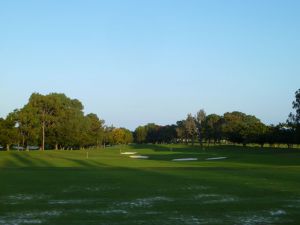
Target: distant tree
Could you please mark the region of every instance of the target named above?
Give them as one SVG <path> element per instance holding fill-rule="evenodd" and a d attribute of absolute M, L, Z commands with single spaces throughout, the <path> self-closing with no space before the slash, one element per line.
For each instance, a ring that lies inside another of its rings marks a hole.
<path fill-rule="evenodd" d="M 269 146 L 273 146 L 277 144 L 286 144 L 289 148 L 292 147 L 292 146 L 294 142 L 294 135 L 293 137 L 294 130 L 288 124 L 284 123 L 280 123 L 276 126 L 272 125 L 267 128 L 266 136 L 267 142 L 271 145 Z"/>
<path fill-rule="evenodd" d="M 158 139 L 159 143 L 170 143 L 174 141 L 177 138 L 176 127 L 175 125 L 168 125 L 164 126 L 159 126 L 158 133 Z"/>
<path fill-rule="evenodd" d="M 103 144 L 104 138 L 104 121 L 99 119 L 97 115 L 92 113 L 80 118 L 79 124 L 76 125 L 79 126 L 80 130 L 80 136 L 75 135 L 79 142 L 76 144 L 80 146 L 80 148 L 93 147 L 99 147 Z"/>
<path fill-rule="evenodd" d="M 174 125 L 169 125 L 163 126 L 157 125 L 153 123 L 149 123 L 148 125 L 142 126 L 137 127 L 134 133 L 135 142 L 138 143 L 169 143 L 175 140 L 176 140 L 177 136 L 176 131 L 176 126 Z"/>
<path fill-rule="evenodd" d="M 186 129 L 186 120 L 180 120 L 182 121 L 177 121 L 176 124 L 176 130 L 177 138 L 179 141 L 180 142 L 184 142 L 188 143 L 188 135 Z"/>
<path fill-rule="evenodd" d="M 128 130 L 124 128 L 114 128 L 116 129 L 112 130 L 112 134 L 113 144 L 127 144 L 132 143 L 133 139 L 133 137 L 132 133 Z"/>
<path fill-rule="evenodd" d="M 16 143 L 17 139 L 17 131 L 15 127 L 15 122 L 9 117 L 4 120 L 5 119 L 0 118 L 0 143 L 4 146 L 6 146 L 6 150 L 9 151 L 11 145 Z"/>
<path fill-rule="evenodd" d="M 133 133 L 129 130 L 125 128 L 123 128 L 124 132 L 125 132 L 124 139 L 124 144 L 128 144 L 133 143 L 134 139 L 133 137 Z"/>
<path fill-rule="evenodd" d="M 54 123 L 55 117 L 55 111 L 57 106 L 55 101 L 54 100 L 54 99 L 49 96 L 44 96 L 40 94 L 37 93 L 33 93 L 30 98 L 28 105 L 24 107 L 29 107 L 32 111 L 37 117 L 40 123 L 42 134 L 42 142 L 41 147 L 42 145 L 42 150 L 45 150 L 45 134 L 48 128 Z"/>
<path fill-rule="evenodd" d="M 243 144 L 244 146 L 249 143 L 253 143 L 257 142 L 257 138 L 258 134 L 262 132 L 264 125 L 260 120 L 253 116 L 244 114 L 245 113 L 237 112 L 233 112 L 231 113 L 225 113 L 224 116 L 224 123 L 222 128 L 225 135 L 229 141 Z"/>
<path fill-rule="evenodd" d="M 204 125 L 205 133 L 205 137 L 210 144 L 211 140 L 215 141 L 213 142 L 215 143 L 220 141 L 222 136 L 222 129 L 221 131 L 223 121 L 221 116 L 215 114 L 211 114 L 206 117 Z"/>
<path fill-rule="evenodd" d="M 25 106 L 20 110 L 15 110 L 7 116 L 12 120 L 14 120 L 17 128 L 18 138 L 18 143 L 21 143 L 21 146 L 26 147 L 29 145 L 38 145 L 39 136 L 40 130 L 39 121 L 37 117 L 36 116 L 35 111 L 30 108 L 29 106 Z"/>
<path fill-rule="evenodd" d="M 105 126 L 104 129 L 104 137 L 103 144 L 104 142 L 104 147 L 105 149 L 106 145 L 110 145 L 114 144 L 113 134 L 113 130 L 116 129 L 114 126 Z"/>
<path fill-rule="evenodd" d="M 71 99 L 65 96 L 64 94 L 52 93 L 48 95 L 43 95 L 36 93 L 31 95 L 28 103 L 21 109 L 16 111 L 15 115 L 20 134 L 25 142 L 32 141 L 31 139 L 36 139 L 37 133 L 40 133 L 39 138 L 41 145 L 41 149 L 44 150 L 46 145 L 53 146 L 57 149 L 58 145 L 63 146 L 80 146 L 82 138 L 86 135 L 82 133 L 84 125 L 83 104 L 76 99 Z"/>
<path fill-rule="evenodd" d="M 99 119 L 97 115 L 92 113 L 87 115 L 86 114 L 85 118 L 87 126 L 86 133 L 87 133 L 88 141 L 88 146 L 95 146 L 99 147 L 102 145 L 104 137 L 104 121 Z"/>
<path fill-rule="evenodd" d="M 204 125 L 206 118 L 206 114 L 204 110 L 202 109 L 198 111 L 195 117 L 195 121 L 197 129 L 198 139 L 198 140 L 202 149 L 203 146 L 203 140 L 205 127 Z"/>
<path fill-rule="evenodd" d="M 134 132 L 134 138 L 136 143 L 145 143 L 147 138 L 147 130 L 145 126 L 140 126 L 136 128 Z"/>
<path fill-rule="evenodd" d="M 159 126 L 153 123 L 150 123 L 146 125 L 147 136 L 146 141 L 148 143 L 158 143 L 159 141 Z"/>
<path fill-rule="evenodd" d="M 256 133 L 254 135 L 253 142 L 256 143 L 261 144 L 259 145 L 263 148 L 266 142 L 267 144 L 268 140 L 268 137 L 269 127 L 262 123 L 256 123 L 254 128 Z"/>
<path fill-rule="evenodd" d="M 293 102 L 293 108 L 295 111 L 294 113 L 290 113 L 289 117 L 287 121 L 288 126 L 293 130 L 294 142 L 295 143 L 300 144 L 300 89 L 296 91 L 295 95 L 295 99 Z"/>
<path fill-rule="evenodd" d="M 185 122 L 185 129 L 188 136 L 188 139 L 190 139 L 192 143 L 192 145 L 194 145 L 195 139 L 196 135 L 197 137 L 197 132 L 198 132 L 196 123 L 194 117 L 190 114 L 188 114 Z"/>

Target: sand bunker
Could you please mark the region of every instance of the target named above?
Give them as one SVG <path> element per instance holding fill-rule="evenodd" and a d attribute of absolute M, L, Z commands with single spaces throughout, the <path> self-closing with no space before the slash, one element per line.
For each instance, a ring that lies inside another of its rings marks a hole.
<path fill-rule="evenodd" d="M 137 159 L 147 159 L 150 157 L 146 156 L 130 156 L 130 158 Z"/>
<path fill-rule="evenodd" d="M 227 159 L 227 157 L 217 157 L 215 158 L 209 158 L 205 159 L 208 161 L 219 160 Z"/>
<path fill-rule="evenodd" d="M 120 154 L 124 155 L 134 155 L 138 153 L 136 152 L 124 152 Z"/>
<path fill-rule="evenodd" d="M 183 158 L 179 159 L 173 159 L 172 161 L 178 162 L 183 161 L 196 161 L 199 159 L 197 158 Z"/>

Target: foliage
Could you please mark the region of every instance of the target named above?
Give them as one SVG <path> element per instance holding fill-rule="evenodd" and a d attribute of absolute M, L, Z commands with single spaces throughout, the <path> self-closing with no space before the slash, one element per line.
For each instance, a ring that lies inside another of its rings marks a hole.
<path fill-rule="evenodd" d="M 293 108 L 295 111 L 294 113 L 290 113 L 287 123 L 291 130 L 292 128 L 293 132 L 293 142 L 299 144 L 300 144 L 300 89 L 296 91 L 295 95 L 295 99 L 293 102 Z"/>
<path fill-rule="evenodd" d="M 134 133 L 135 142 L 140 144 L 143 143 L 169 143 L 173 142 L 176 138 L 176 126 L 174 125 L 169 125 L 163 126 L 157 125 L 153 123 L 149 123 L 148 125 L 142 126 L 137 127 Z"/>
<path fill-rule="evenodd" d="M 204 135 L 204 126 L 206 119 L 206 114 L 204 110 L 205 109 L 202 109 L 198 111 L 195 117 L 195 121 L 197 129 L 198 139 L 198 140 L 202 148 L 202 146 Z"/>
<path fill-rule="evenodd" d="M 116 128 L 112 126 L 105 126 L 104 120 L 100 119 L 97 115 L 92 113 L 84 115 L 83 109 L 83 105 L 78 99 L 70 99 L 65 94 L 53 93 L 46 95 L 42 95 L 38 93 L 33 93 L 30 97 L 28 102 L 23 108 L 14 110 L 4 119 L 0 118 L 0 145 L 5 146 L 8 151 L 12 145 L 22 146 L 25 148 L 30 145 L 39 146 L 43 149 L 72 149 L 100 147 L 104 145 L 126 144 L 134 142 L 139 144 L 146 143 L 170 143 L 179 142 L 193 145 L 197 140 L 202 147 L 203 142 L 210 143 L 217 143 L 226 142 L 237 143 L 245 145 L 252 143 L 260 144 L 263 147 L 267 142 L 271 145 L 282 144 L 286 144 L 290 147 L 294 144 L 300 144 L 300 88 L 295 94 L 295 99 L 293 102 L 293 108 L 295 112 L 290 114 L 287 122 L 268 126 L 262 123 L 259 119 L 254 116 L 239 112 L 228 112 L 223 115 L 212 114 L 206 115 L 204 109 L 199 110 L 194 117 L 190 112 L 185 119 L 177 121 L 175 125 L 159 125 L 152 123 L 142 126 L 138 126 L 133 133 L 125 128 Z"/>

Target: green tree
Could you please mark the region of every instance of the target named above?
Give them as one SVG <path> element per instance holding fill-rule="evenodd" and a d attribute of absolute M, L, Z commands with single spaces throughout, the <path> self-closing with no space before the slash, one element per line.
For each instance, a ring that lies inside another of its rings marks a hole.
<path fill-rule="evenodd" d="M 40 129 L 39 128 L 39 122 L 34 112 L 35 111 L 30 108 L 30 106 L 26 106 L 19 110 L 14 110 L 14 112 L 10 113 L 9 116 L 12 120 L 14 120 L 16 124 L 19 142 L 24 148 L 29 145 L 38 145 L 39 133 Z"/>
<path fill-rule="evenodd" d="M 104 137 L 104 121 L 99 119 L 97 115 L 92 113 L 85 116 L 86 126 L 85 132 L 86 132 L 87 137 L 87 141 L 86 145 L 89 146 L 94 146 L 99 147 L 102 145 Z"/>
<path fill-rule="evenodd" d="M 190 114 L 188 114 L 186 119 L 185 122 L 185 129 L 189 140 L 190 139 L 192 143 L 192 145 L 194 145 L 195 139 L 195 138 L 197 135 L 198 131 L 196 123 L 194 117 Z"/>
<path fill-rule="evenodd" d="M 205 137 L 210 144 L 211 140 L 215 141 L 213 142 L 215 143 L 220 141 L 222 136 L 222 121 L 223 123 L 222 117 L 216 114 L 211 114 L 206 117 L 204 125 L 205 129 Z"/>
<path fill-rule="evenodd" d="M 177 137 L 179 141 L 179 142 L 183 142 L 188 143 L 188 135 L 186 129 L 186 120 L 180 120 L 182 121 L 177 121 L 176 124 L 177 128 L 176 126 L 176 131 Z"/>
<path fill-rule="evenodd" d="M 225 135 L 229 141 L 236 143 L 240 143 L 244 145 L 244 146 L 249 143 L 253 143 L 257 141 L 257 136 L 261 131 L 262 127 L 264 126 L 261 121 L 254 116 L 243 114 L 245 113 L 237 112 L 233 112 L 231 113 L 225 113 L 224 116 L 224 123 L 222 129 Z"/>
<path fill-rule="evenodd" d="M 287 125 L 289 126 L 292 131 L 293 129 L 294 137 L 294 143 L 300 144 L 300 89 L 295 92 L 295 99 L 292 104 L 293 104 L 293 109 L 296 111 L 293 113 L 291 112 L 287 121 Z"/>
<path fill-rule="evenodd" d="M 41 149 L 45 151 L 45 143 L 58 149 L 58 145 L 63 146 L 80 146 L 80 133 L 83 127 L 84 116 L 83 113 L 83 106 L 79 100 L 67 98 L 64 94 L 52 93 L 48 95 L 43 95 L 36 93 L 31 95 L 28 103 L 17 113 L 17 116 L 19 127 L 23 137 L 32 137 L 37 132 L 41 134 L 40 140 L 41 144 Z"/>
<path fill-rule="evenodd" d="M 124 128 L 116 128 L 112 130 L 112 134 L 113 144 L 127 144 L 132 143 L 133 139 L 133 137 L 132 133 L 128 130 Z"/>
<path fill-rule="evenodd" d="M 30 98 L 28 105 L 24 107 L 28 107 L 33 111 L 31 112 L 35 113 L 39 121 L 41 129 L 42 135 L 42 142 L 41 146 L 42 150 L 45 150 L 45 138 L 46 140 L 45 134 L 48 128 L 53 125 L 53 124 L 55 120 L 55 113 L 57 105 L 55 103 L 54 99 L 49 96 L 44 96 L 40 94 L 36 93 L 33 93 Z"/>
<path fill-rule="evenodd" d="M 108 145 L 114 144 L 113 134 L 113 130 L 116 128 L 112 126 L 105 126 L 104 131 L 104 139 L 103 144 L 104 142 L 104 146 L 105 148 L 107 144 Z"/>
<path fill-rule="evenodd" d="M 147 138 L 147 130 L 145 126 L 140 126 L 136 128 L 134 132 L 134 138 L 136 143 L 145 143 Z"/>
<path fill-rule="evenodd" d="M 206 114 L 204 110 L 202 109 L 198 111 L 195 117 L 196 126 L 197 128 L 198 140 L 202 149 L 203 146 L 203 140 L 205 128 L 204 124 L 206 119 Z"/>
<path fill-rule="evenodd" d="M 6 150 L 9 151 L 12 144 L 16 144 L 17 142 L 17 130 L 15 126 L 15 121 L 13 120 L 9 117 L 8 116 L 5 120 L 1 118 L 0 119 L 0 143 L 4 146 L 6 146 Z"/>

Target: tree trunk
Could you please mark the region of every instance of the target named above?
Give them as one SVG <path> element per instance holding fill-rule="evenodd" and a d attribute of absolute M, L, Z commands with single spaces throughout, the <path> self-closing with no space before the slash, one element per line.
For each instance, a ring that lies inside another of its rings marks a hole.
<path fill-rule="evenodd" d="M 55 146 L 55 150 L 58 150 L 58 144 L 56 142 Z"/>
<path fill-rule="evenodd" d="M 202 135 L 203 134 L 199 133 L 198 136 L 199 143 L 201 148 L 203 148 L 203 144 Z"/>
<path fill-rule="evenodd" d="M 25 138 L 23 134 L 22 136 L 22 147 L 26 148 L 25 147 Z"/>
<path fill-rule="evenodd" d="M 8 143 L 6 146 L 7 151 L 10 151 L 10 145 Z"/>
<path fill-rule="evenodd" d="M 42 129 L 42 151 L 46 150 L 45 149 L 45 123 L 43 120 Z"/>

